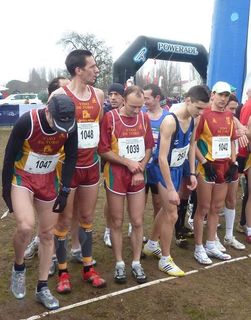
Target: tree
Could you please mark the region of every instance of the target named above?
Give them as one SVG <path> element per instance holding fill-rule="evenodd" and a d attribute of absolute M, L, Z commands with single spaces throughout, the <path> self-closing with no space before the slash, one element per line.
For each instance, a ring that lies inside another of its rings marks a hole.
<path fill-rule="evenodd" d="M 91 51 L 94 57 L 100 72 L 96 85 L 105 91 L 112 80 L 112 64 L 113 62 L 111 52 L 111 48 L 106 46 L 105 42 L 96 38 L 95 34 L 88 34 L 83 35 L 76 32 L 69 32 L 60 39 L 58 43 L 62 45 L 69 52 L 76 49 L 83 49 Z"/>

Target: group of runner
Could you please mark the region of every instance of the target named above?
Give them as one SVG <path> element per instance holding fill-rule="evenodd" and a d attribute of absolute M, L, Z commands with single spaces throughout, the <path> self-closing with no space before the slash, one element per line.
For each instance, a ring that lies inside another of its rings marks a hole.
<path fill-rule="evenodd" d="M 14 236 L 15 257 L 11 279 L 11 291 L 18 300 L 26 296 L 24 252 L 31 238 L 35 222 L 35 207 L 38 219 L 39 255 L 39 272 L 35 298 L 48 309 L 57 309 L 60 303 L 48 288 L 48 276 L 54 249 L 57 259 L 58 274 L 57 293 L 69 293 L 72 288 L 67 262 L 67 237 L 74 214 L 79 224 L 79 244 L 81 248 L 82 269 L 81 278 L 97 288 L 105 287 L 106 282 L 93 266 L 92 249 L 92 236 L 94 212 L 97 200 L 100 175 L 100 156 L 103 162 L 104 182 L 107 199 L 104 210 L 106 219 L 105 242 L 112 247 L 115 259 L 114 280 L 119 284 L 127 281 L 126 267 L 123 258 L 123 242 L 122 229 L 124 217 L 124 203 L 126 198 L 131 231 L 132 260 L 131 273 L 137 283 L 147 282 L 147 276 L 141 263 L 144 215 L 146 195 L 151 189 L 154 209 L 154 221 L 151 236 L 143 248 L 143 254 L 159 257 L 159 270 L 174 276 L 184 276 L 185 272 L 174 263 L 170 253 L 173 232 L 176 227 L 176 237 L 184 237 L 184 230 L 185 194 L 197 189 L 197 209 L 194 219 L 195 249 L 194 256 L 199 263 L 212 264 L 210 257 L 225 260 L 232 258 L 219 249 L 216 242 L 218 215 L 228 198 L 226 216 L 231 214 L 233 225 L 233 198 L 236 194 L 238 175 L 235 141 L 240 137 L 241 146 L 246 148 L 248 131 L 246 127 L 238 131 L 231 111 L 226 111 L 232 87 L 226 82 L 217 82 L 210 93 L 206 86 L 198 85 L 190 88 L 183 103 L 169 112 L 160 106 L 161 92 L 159 87 L 153 84 L 141 88 L 133 85 L 124 89 L 122 85 L 114 83 L 108 89 L 111 106 L 104 110 L 104 92 L 93 86 L 99 73 L 94 57 L 89 50 L 74 50 L 66 58 L 66 66 L 72 80 L 52 92 L 46 107 L 38 111 L 32 110 L 21 117 L 13 128 L 6 148 L 3 170 L 3 197 L 10 211 L 14 213 L 17 227 Z M 244 249 L 229 230 L 225 238 L 225 243 L 239 249 Z M 207 218 L 207 240 L 203 247 L 203 224 Z"/>

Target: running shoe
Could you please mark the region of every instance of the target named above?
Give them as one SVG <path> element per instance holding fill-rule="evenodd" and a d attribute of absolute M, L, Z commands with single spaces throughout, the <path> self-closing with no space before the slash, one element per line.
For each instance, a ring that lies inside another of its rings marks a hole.
<path fill-rule="evenodd" d="M 46 308 L 50 310 L 54 310 L 59 308 L 59 302 L 51 293 L 48 287 L 43 287 L 38 293 L 36 290 L 36 300 L 46 307 Z"/>
<path fill-rule="evenodd" d="M 58 281 L 56 289 L 57 292 L 61 294 L 68 293 L 70 293 L 72 289 L 72 286 L 70 281 L 70 277 L 69 273 L 65 272 L 64 272 L 59 276 L 58 277 Z"/>
<path fill-rule="evenodd" d="M 246 234 L 246 225 L 241 225 L 239 222 L 236 226 L 236 231 L 240 233 Z"/>
<path fill-rule="evenodd" d="M 132 226 L 130 222 L 128 225 L 128 237 L 131 237 L 132 230 Z"/>
<path fill-rule="evenodd" d="M 213 263 L 211 259 L 208 256 L 205 250 L 203 249 L 204 250 L 194 251 L 194 257 L 197 261 L 198 262 L 201 264 L 205 265 L 209 265 Z"/>
<path fill-rule="evenodd" d="M 216 248 L 222 252 L 226 252 L 226 248 L 224 247 L 220 241 L 220 240 L 217 235 L 215 239 L 215 244 Z"/>
<path fill-rule="evenodd" d="M 15 271 L 14 266 L 12 269 L 11 281 L 11 285 L 10 287 L 12 292 L 16 299 L 22 299 L 25 297 L 26 293 L 25 276 L 26 270 L 22 271 Z"/>
<path fill-rule="evenodd" d="M 35 236 L 27 247 L 24 253 L 24 259 L 26 260 L 30 260 L 38 253 L 39 237 L 37 236 Z"/>
<path fill-rule="evenodd" d="M 106 246 L 108 246 L 110 249 L 112 246 L 110 234 L 110 231 L 106 230 L 105 230 L 103 239 Z"/>
<path fill-rule="evenodd" d="M 193 223 L 193 219 L 189 217 L 187 221 L 188 224 L 191 230 L 193 231 L 194 229 Z"/>
<path fill-rule="evenodd" d="M 211 249 L 208 249 L 205 245 L 205 249 L 206 253 L 208 256 L 209 257 L 215 258 L 221 260 L 230 260 L 231 258 L 232 257 L 228 254 L 222 252 L 215 247 Z"/>
<path fill-rule="evenodd" d="M 145 255 L 148 256 L 153 256 L 158 258 L 159 259 L 161 258 L 162 254 L 161 249 L 158 242 L 158 245 L 155 250 L 154 248 L 153 250 L 149 248 L 148 243 L 146 243 L 143 248 L 143 250 L 142 250 Z"/>
<path fill-rule="evenodd" d="M 181 229 L 181 232 L 185 237 L 192 238 L 194 237 L 194 233 L 193 230 L 190 230 L 192 229 L 185 226 L 184 225 Z"/>
<path fill-rule="evenodd" d="M 159 269 L 160 270 L 166 273 L 171 276 L 181 277 L 185 275 L 185 272 L 178 267 L 174 262 L 172 258 L 170 256 L 170 258 L 163 261 L 162 259 L 160 260 L 158 265 Z"/>
<path fill-rule="evenodd" d="M 227 239 L 225 236 L 224 240 L 224 244 L 227 246 L 230 246 L 237 250 L 243 250 L 247 247 L 245 245 L 240 242 L 233 236 L 231 239 Z"/>
<path fill-rule="evenodd" d="M 121 284 L 125 283 L 127 279 L 126 276 L 126 270 L 125 265 L 116 265 L 115 267 L 114 278 L 115 282 Z"/>
<path fill-rule="evenodd" d="M 132 274 L 135 279 L 137 283 L 141 284 L 147 282 L 147 277 L 144 272 L 143 267 L 142 268 L 141 264 L 137 264 L 133 266 L 131 272 L 132 270 Z"/>
<path fill-rule="evenodd" d="M 100 276 L 96 270 L 95 270 L 92 266 L 88 272 L 86 272 L 82 271 L 82 277 L 84 281 L 87 281 L 93 285 L 91 286 L 98 288 L 102 288 L 106 286 L 106 281 L 102 278 Z"/>
<path fill-rule="evenodd" d="M 180 233 L 179 232 L 176 236 L 176 238 L 175 242 L 178 247 L 182 248 L 186 248 L 188 245 L 188 241 L 185 236 L 184 234 Z"/>
<path fill-rule="evenodd" d="M 48 275 L 51 276 L 53 276 L 56 272 L 57 268 L 57 264 L 58 262 L 56 257 L 53 257 L 51 261 L 51 265 L 50 266 Z"/>

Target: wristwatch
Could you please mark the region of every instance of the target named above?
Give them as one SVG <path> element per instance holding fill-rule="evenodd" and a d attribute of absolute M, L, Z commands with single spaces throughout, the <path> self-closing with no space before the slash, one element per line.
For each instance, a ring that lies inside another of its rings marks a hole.
<path fill-rule="evenodd" d="M 72 188 L 68 188 L 64 186 L 63 186 L 61 190 L 62 191 L 68 193 L 70 193 L 71 189 Z"/>

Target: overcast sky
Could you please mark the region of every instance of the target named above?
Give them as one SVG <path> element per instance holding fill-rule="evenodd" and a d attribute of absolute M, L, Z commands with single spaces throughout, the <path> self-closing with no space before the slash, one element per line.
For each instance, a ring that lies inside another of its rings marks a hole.
<path fill-rule="evenodd" d="M 99 39 L 104 40 L 107 46 L 112 47 L 113 57 L 115 61 L 132 42 L 140 35 L 158 38 L 203 44 L 208 51 L 210 44 L 211 28 L 214 0 L 156 0 L 152 1 L 142 0 L 95 0 L 91 1 L 81 0 L 45 0 L 41 1 L 27 0 L 2 0 L 0 6 L 0 33 L 1 37 L 0 64 L 0 84 L 4 84 L 13 79 L 27 81 L 31 69 L 44 67 L 48 69 L 64 68 L 64 62 L 67 52 L 57 43 L 66 32 L 73 31 L 83 34 L 92 32 Z"/>

